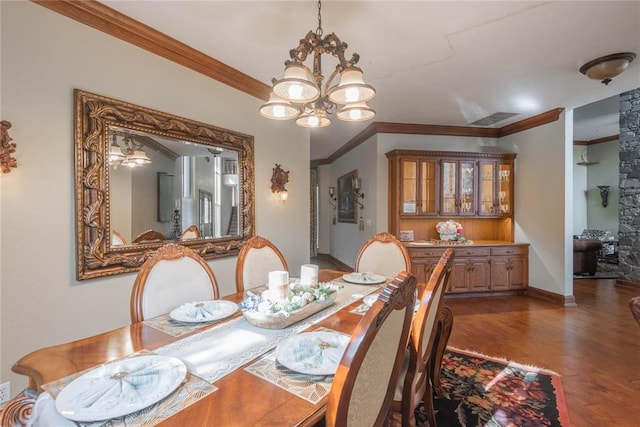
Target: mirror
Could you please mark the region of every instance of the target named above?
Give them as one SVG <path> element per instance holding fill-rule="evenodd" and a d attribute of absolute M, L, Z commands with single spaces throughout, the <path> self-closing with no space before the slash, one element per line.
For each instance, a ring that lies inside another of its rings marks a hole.
<path fill-rule="evenodd" d="M 80 280 L 135 271 L 161 244 L 177 241 L 193 249 L 206 259 L 236 255 L 244 242 L 254 234 L 254 170 L 253 137 L 224 129 L 75 89 L 76 229 L 77 275 Z"/>

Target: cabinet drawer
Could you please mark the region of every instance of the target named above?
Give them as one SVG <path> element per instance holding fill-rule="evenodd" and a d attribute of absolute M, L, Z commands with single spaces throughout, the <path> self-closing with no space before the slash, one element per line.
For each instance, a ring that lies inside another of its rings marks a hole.
<path fill-rule="evenodd" d="M 465 257 L 488 257 L 490 254 L 490 247 L 454 247 L 455 255 L 456 258 Z"/>
<path fill-rule="evenodd" d="M 411 258 L 423 258 L 436 257 L 440 257 L 445 253 L 446 248 L 426 248 L 420 247 L 422 248 L 409 247 L 408 250 Z"/>
<path fill-rule="evenodd" d="M 524 255 L 528 254 L 528 247 L 525 245 L 512 245 L 514 246 L 509 246 L 491 247 L 491 255 L 496 256 Z"/>

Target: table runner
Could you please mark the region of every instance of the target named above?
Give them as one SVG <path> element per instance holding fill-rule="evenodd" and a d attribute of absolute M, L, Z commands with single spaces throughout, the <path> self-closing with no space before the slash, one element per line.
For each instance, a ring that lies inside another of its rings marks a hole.
<path fill-rule="evenodd" d="M 242 317 L 237 318 L 155 350 L 157 354 L 176 357 L 184 361 L 190 372 L 212 383 L 222 378 L 236 369 L 266 352 L 276 347 L 279 342 L 288 337 L 296 334 L 336 312 L 360 298 L 379 289 L 380 286 L 355 285 L 337 280 L 333 282 L 342 286 L 337 292 L 335 303 L 327 308 L 289 327 L 282 329 L 264 329 L 252 325 Z"/>

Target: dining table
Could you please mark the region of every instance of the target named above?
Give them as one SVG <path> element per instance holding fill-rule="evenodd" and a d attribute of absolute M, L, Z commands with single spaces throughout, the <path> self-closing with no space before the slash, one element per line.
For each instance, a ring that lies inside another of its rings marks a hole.
<path fill-rule="evenodd" d="M 325 331 L 344 334 L 349 338 L 368 308 L 362 299 L 379 291 L 390 279 L 372 285 L 349 282 L 338 276 L 330 282 L 337 287 L 335 300 L 325 308 L 285 328 L 267 329 L 250 324 L 240 310 L 228 317 L 215 322 L 187 324 L 176 323 L 167 314 L 75 341 L 36 350 L 19 359 L 12 367 L 13 372 L 28 376 L 30 387 L 9 402 L 2 417 L 2 426 L 18 424 L 34 417 L 67 420 L 53 409 L 56 396 L 80 376 L 102 366 L 145 355 L 157 355 L 179 358 L 187 367 L 186 377 L 178 389 L 149 409 L 107 420 L 91 420 L 80 425 L 152 425 L 175 426 L 198 425 L 234 426 L 311 426 L 323 420 L 333 375 L 303 375 L 280 365 L 275 355 L 278 344 L 295 335 L 311 332 Z M 238 303 L 261 290 L 252 289 L 225 296 L 222 300 Z"/>

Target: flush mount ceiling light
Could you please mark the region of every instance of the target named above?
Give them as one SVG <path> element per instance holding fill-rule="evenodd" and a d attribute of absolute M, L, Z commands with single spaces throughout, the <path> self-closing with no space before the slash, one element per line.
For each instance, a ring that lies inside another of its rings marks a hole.
<path fill-rule="evenodd" d="M 365 104 L 376 95 L 375 89 L 364 82 L 362 70 L 356 66 L 360 56 L 355 52 L 350 60 L 345 59 L 345 49 L 349 46 L 332 33 L 324 37 L 321 22 L 321 1 L 318 1 L 318 27 L 315 32 L 310 31 L 295 49 L 290 50 L 290 59 L 285 62 L 284 76 L 281 80 L 272 79 L 273 88 L 268 101 L 260 107 L 260 113 L 269 119 L 280 120 L 296 119 L 297 124 L 304 127 L 325 127 L 331 124 L 329 116 L 341 107 L 337 114 L 338 119 L 349 121 L 364 121 L 375 117 L 375 111 Z M 321 58 L 322 54 L 330 54 L 338 59 L 339 63 L 323 87 L 324 78 L 321 67 Z M 313 72 L 303 63 L 309 55 L 313 55 Z M 340 81 L 337 85 L 331 86 L 334 79 L 339 73 Z"/>
<path fill-rule="evenodd" d="M 636 56 L 636 54 L 632 52 L 624 52 L 605 56 L 592 60 L 580 67 L 579 71 L 583 74 L 592 79 L 599 80 L 606 85 L 616 76 L 623 72 Z"/>

